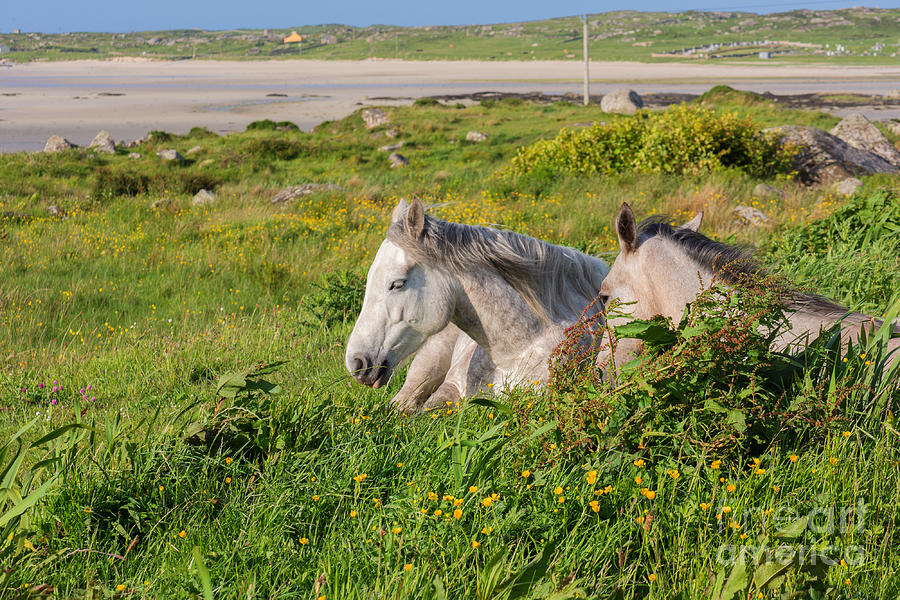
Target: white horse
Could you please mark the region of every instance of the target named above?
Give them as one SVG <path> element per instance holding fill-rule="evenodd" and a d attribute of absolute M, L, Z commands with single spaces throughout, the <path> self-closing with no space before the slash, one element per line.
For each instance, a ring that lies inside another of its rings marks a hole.
<path fill-rule="evenodd" d="M 748 253 L 739 248 L 715 241 L 697 232 L 702 218 L 702 212 L 682 227 L 673 227 L 657 218 L 651 218 L 637 225 L 632 209 L 624 202 L 616 218 L 616 228 L 621 251 L 601 286 L 600 299 L 606 304 L 615 299 L 626 304 L 623 308 L 626 315 L 611 317 L 607 324 L 613 328 L 634 318 L 647 319 L 660 314 L 677 323 L 682 317 L 685 307 L 716 280 L 729 285 L 737 284 L 739 276 L 759 272 L 760 268 Z M 841 322 L 842 339 L 845 343 L 856 342 L 863 326 L 881 326 L 880 321 L 864 314 L 853 312 L 822 297 L 793 291 L 782 299 L 790 328 L 779 336 L 774 345 L 776 349 L 801 348 L 821 331 Z M 617 343 L 613 357 L 614 365 L 624 364 L 641 351 L 639 340 L 623 339 Z M 888 352 L 900 346 L 900 339 L 892 339 L 888 345 Z M 598 357 L 598 365 L 609 359 L 608 350 Z"/>
<path fill-rule="evenodd" d="M 400 361 L 418 350 L 406 383 L 391 403 L 395 409 L 410 412 L 438 406 L 492 388 L 493 393 L 523 382 L 545 383 L 549 376 L 548 357 L 563 338 L 565 329 L 577 321 L 587 307 L 590 315 L 603 308 L 592 304 L 609 267 L 603 261 L 568 248 L 553 245 L 516 233 L 442 221 L 425 215 L 422 203 L 401 201 L 393 211 L 391 225 L 369 271 L 363 307 L 347 343 L 345 364 L 357 382 L 377 388 L 387 384 Z"/>

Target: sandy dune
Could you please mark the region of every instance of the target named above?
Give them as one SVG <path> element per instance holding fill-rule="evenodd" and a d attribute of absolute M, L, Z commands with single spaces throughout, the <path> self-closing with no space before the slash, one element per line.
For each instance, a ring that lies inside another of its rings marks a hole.
<path fill-rule="evenodd" d="M 228 61 L 81 61 L 0 66 L 0 151 L 37 150 L 51 134 L 61 134 L 77 144 L 86 144 L 101 129 L 109 130 L 115 139 L 138 138 L 153 128 L 181 133 L 200 125 L 221 133 L 243 129 L 251 121 L 264 118 L 290 120 L 307 129 L 326 119 L 340 118 L 363 104 L 407 103 L 419 96 L 491 90 L 581 94 L 582 65 L 576 61 L 530 62 L 495 62 L 317 61 Z M 823 65 L 729 65 L 721 63 L 656 64 L 592 62 L 592 93 L 600 94 L 625 84 L 643 93 L 669 91 L 700 92 L 719 82 L 745 89 L 783 93 L 850 90 L 878 94 L 900 87 L 900 67 L 838 67 Z"/>

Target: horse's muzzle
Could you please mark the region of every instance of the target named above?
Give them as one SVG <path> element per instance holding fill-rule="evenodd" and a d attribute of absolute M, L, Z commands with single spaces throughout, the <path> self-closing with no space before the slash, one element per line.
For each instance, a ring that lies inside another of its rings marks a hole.
<path fill-rule="evenodd" d="M 348 358 L 347 363 L 348 370 L 357 382 L 377 389 L 387 384 L 392 373 L 389 363 L 386 359 L 381 363 L 376 365 L 370 358 L 362 354 L 356 354 Z"/>

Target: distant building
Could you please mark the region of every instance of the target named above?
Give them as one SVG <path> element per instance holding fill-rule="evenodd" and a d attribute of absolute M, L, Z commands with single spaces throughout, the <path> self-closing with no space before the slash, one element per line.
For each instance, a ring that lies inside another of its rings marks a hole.
<path fill-rule="evenodd" d="M 11 50 L 10 46 L 4 44 L 0 44 L 0 54 L 8 53 L 12 51 Z"/>
<path fill-rule="evenodd" d="M 325 35 L 321 38 L 321 43 L 325 45 L 332 45 L 338 43 L 338 38 L 333 35 L 329 34 Z"/>
<path fill-rule="evenodd" d="M 771 56 L 769 51 L 760 51 L 758 54 L 759 59 L 770 59 Z"/>
<path fill-rule="evenodd" d="M 284 38 L 284 44 L 297 43 L 301 43 L 303 39 L 296 31 L 292 31 L 292 32 L 288 37 Z"/>
<path fill-rule="evenodd" d="M 12 31 L 13 34 L 19 34 L 21 33 L 20 29 L 17 28 Z"/>

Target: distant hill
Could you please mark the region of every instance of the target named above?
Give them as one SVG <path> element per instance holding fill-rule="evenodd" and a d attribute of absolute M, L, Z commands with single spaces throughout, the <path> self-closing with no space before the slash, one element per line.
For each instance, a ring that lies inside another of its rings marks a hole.
<path fill-rule="evenodd" d="M 193 30 L 150 31 L 129 33 L 0 34 L 1 57 L 16 61 L 128 57 L 144 57 L 162 59 L 337 59 L 396 58 L 410 60 L 579 60 L 582 55 L 582 27 L 580 17 L 565 17 L 539 21 L 482 25 L 407 27 L 384 26 L 354 27 L 343 25 L 292 26 L 278 29 L 213 31 Z M 592 60 L 664 61 L 669 60 L 759 60 L 762 52 L 772 60 L 876 64 L 897 63 L 900 39 L 900 9 L 857 8 L 834 10 L 802 10 L 762 15 L 744 12 L 682 12 L 678 13 L 621 11 L 589 15 Z M 304 38 L 301 44 L 285 44 L 282 40 L 295 31 Z"/>

